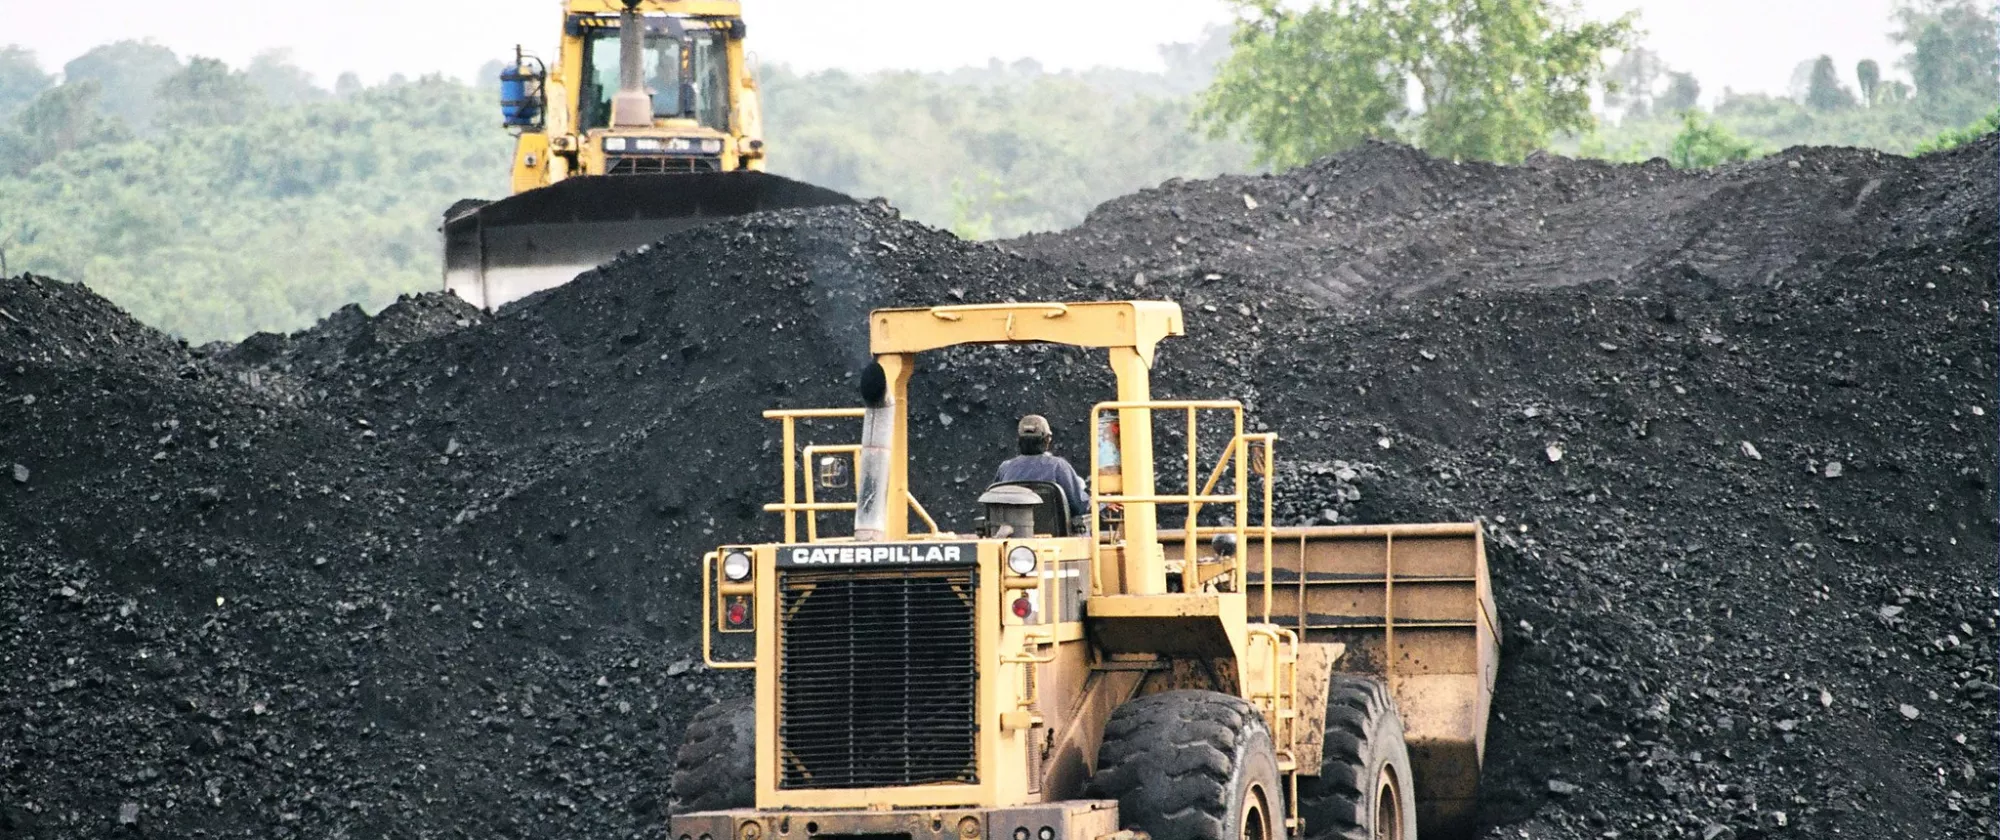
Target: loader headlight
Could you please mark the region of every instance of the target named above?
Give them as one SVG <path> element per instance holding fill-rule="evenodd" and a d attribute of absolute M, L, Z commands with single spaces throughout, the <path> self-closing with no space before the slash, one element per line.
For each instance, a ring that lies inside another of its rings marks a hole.
<path fill-rule="evenodd" d="M 635 151 L 650 152 L 656 152 L 664 150 L 665 144 L 661 138 L 644 137 L 642 138 L 633 138 L 632 147 Z"/>
<path fill-rule="evenodd" d="M 1013 574 L 1025 576 L 1033 574 L 1037 565 L 1037 557 L 1035 551 L 1027 546 L 1014 546 L 1007 554 L 1006 563 L 1009 570 Z"/>
<path fill-rule="evenodd" d="M 715 138 L 709 138 L 701 141 L 700 147 L 702 152 L 709 154 L 718 154 L 722 151 L 723 143 L 721 139 Z"/>
<path fill-rule="evenodd" d="M 748 579 L 752 572 L 752 563 L 750 555 L 746 552 L 739 550 L 733 550 L 726 554 L 722 562 L 722 571 L 725 578 L 732 582 L 740 582 Z"/>
<path fill-rule="evenodd" d="M 608 137 L 603 140 L 603 147 L 606 152 L 622 152 L 627 150 L 628 146 L 628 138 L 620 137 Z"/>

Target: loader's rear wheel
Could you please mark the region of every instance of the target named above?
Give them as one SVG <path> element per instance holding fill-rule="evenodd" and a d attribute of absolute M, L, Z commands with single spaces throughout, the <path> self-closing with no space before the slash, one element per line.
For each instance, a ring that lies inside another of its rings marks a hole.
<path fill-rule="evenodd" d="M 1117 708 L 1107 723 L 1091 788 L 1093 796 L 1118 799 L 1121 820 L 1125 828 L 1146 831 L 1153 840 L 1284 840 L 1284 803 L 1272 737 L 1259 710 L 1241 698 L 1216 692 L 1188 690 L 1137 697 Z"/>
<path fill-rule="evenodd" d="M 671 814 L 754 807 L 755 801 L 754 743 L 755 739 L 754 709 L 747 700 L 726 700 L 714 704 L 696 714 L 687 728 L 677 754 L 672 777 Z"/>
<path fill-rule="evenodd" d="M 1329 687 L 1322 770 L 1318 777 L 1300 776 L 1298 782 L 1300 815 L 1304 822 L 1306 840 L 1415 840 L 1416 830 L 1410 762 L 1400 715 L 1386 685 L 1375 678 L 1335 674 Z"/>

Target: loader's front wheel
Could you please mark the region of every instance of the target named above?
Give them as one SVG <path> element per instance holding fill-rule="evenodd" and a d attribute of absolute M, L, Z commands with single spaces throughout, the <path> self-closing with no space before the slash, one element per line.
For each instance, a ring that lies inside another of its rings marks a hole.
<path fill-rule="evenodd" d="M 1146 831 L 1153 840 L 1284 840 L 1284 802 L 1272 737 L 1260 712 L 1241 698 L 1216 692 L 1188 690 L 1149 695 L 1130 700 L 1116 709 L 1107 724 L 1091 786 L 1093 795 L 1118 800 L 1120 818 L 1125 828 Z"/>
<path fill-rule="evenodd" d="M 1335 673 L 1329 686 L 1322 770 L 1318 777 L 1300 776 L 1298 780 L 1299 805 L 1306 840 L 1416 840 L 1416 831 L 1410 761 L 1399 712 L 1385 683 L 1374 678 Z"/>
<path fill-rule="evenodd" d="M 747 700 L 723 700 L 696 714 L 687 728 L 677 754 L 672 777 L 671 813 L 675 814 L 754 807 L 755 801 L 755 782 L 754 757 L 755 723 L 753 706 Z"/>

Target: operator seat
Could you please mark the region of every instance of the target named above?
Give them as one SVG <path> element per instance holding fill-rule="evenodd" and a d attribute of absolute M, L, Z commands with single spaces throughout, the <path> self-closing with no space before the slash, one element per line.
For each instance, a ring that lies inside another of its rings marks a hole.
<path fill-rule="evenodd" d="M 1033 531 L 1036 536 L 1066 537 L 1072 535 L 1072 523 L 1069 517 L 1069 505 L 1065 491 L 1055 483 L 1039 481 L 1014 481 L 996 483 L 988 486 L 981 496 L 982 502 L 997 488 L 1017 487 L 1031 491 L 1041 500 L 1033 508 Z"/>

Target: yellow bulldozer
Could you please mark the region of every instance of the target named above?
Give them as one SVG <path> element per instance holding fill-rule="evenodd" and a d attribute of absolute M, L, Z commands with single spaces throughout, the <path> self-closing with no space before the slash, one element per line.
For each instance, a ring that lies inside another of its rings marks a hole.
<path fill-rule="evenodd" d="M 861 408 L 775 410 L 783 492 L 764 509 L 783 517 L 783 543 L 722 545 L 702 558 L 704 658 L 712 668 L 754 671 L 754 698 L 722 701 L 694 716 L 675 762 L 670 833 L 675 840 L 1222 840 L 1453 837 L 1471 832 L 1500 637 L 1479 523 L 1282 527 L 1273 524 L 1276 434 L 1250 432 L 1236 400 L 1154 400 L 1149 383 L 1158 342 L 1183 333 L 1183 313 L 1170 301 L 982 304 L 877 310 L 869 316 L 872 363 L 861 373 Z M 1105 350 L 1117 392 L 1089 409 L 1088 505 L 1073 506 L 1059 483 L 1017 482 L 987 486 L 978 500 L 985 514 L 965 532 L 944 529 L 910 491 L 908 387 L 918 354 L 951 347 L 1037 343 Z M 1179 457 L 1186 487 L 1156 487 L 1156 442 Z M 1156 416 L 1184 439 L 1154 438 Z"/>
<path fill-rule="evenodd" d="M 473 304 L 489 309 L 555 285 L 683 227 L 748 212 L 852 203 L 844 194 L 765 173 L 766 150 L 756 83 L 747 64 L 746 29 L 738 0 L 562 0 L 561 42 L 553 66 L 517 48 L 514 62 L 499 75 L 503 124 L 517 134 L 509 197 L 498 201 L 461 200 L 446 212 L 443 225 L 445 287 Z"/>

